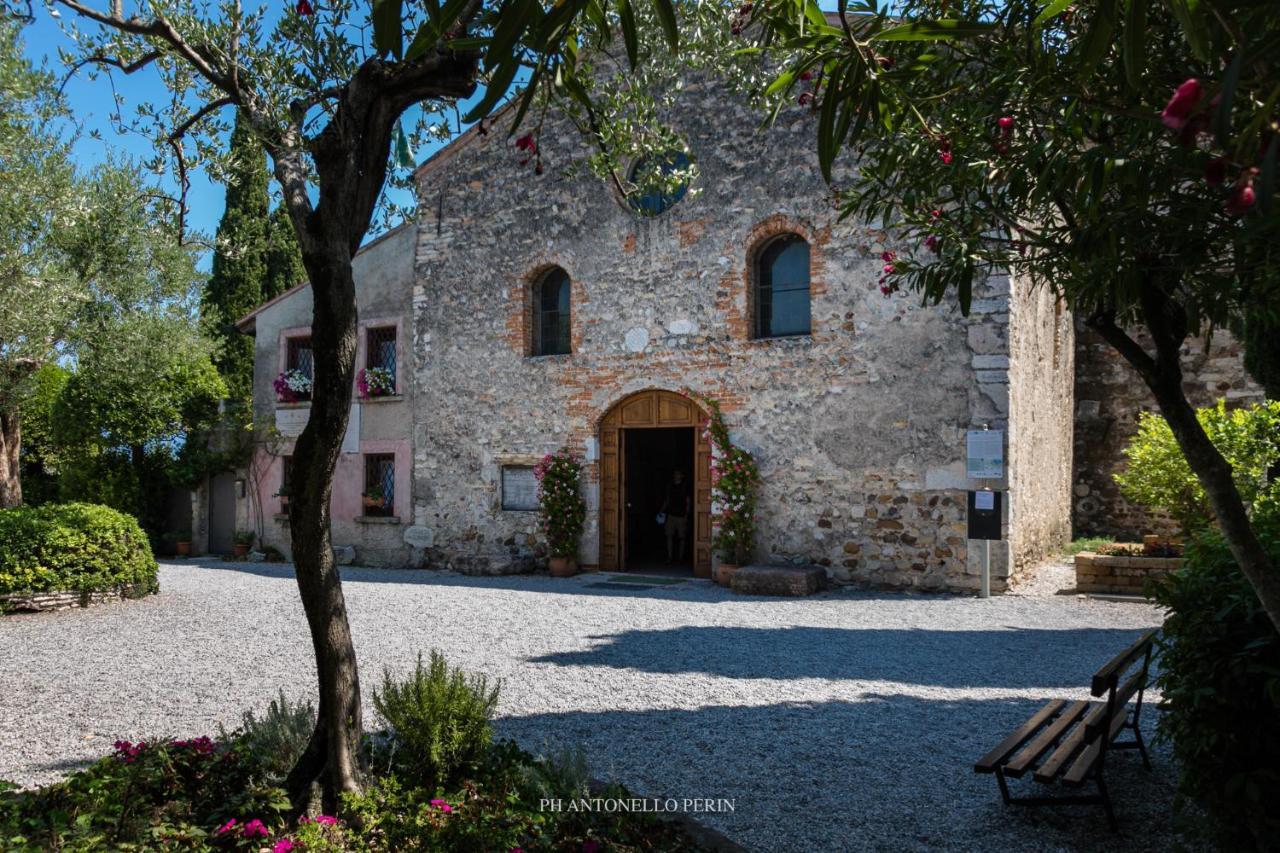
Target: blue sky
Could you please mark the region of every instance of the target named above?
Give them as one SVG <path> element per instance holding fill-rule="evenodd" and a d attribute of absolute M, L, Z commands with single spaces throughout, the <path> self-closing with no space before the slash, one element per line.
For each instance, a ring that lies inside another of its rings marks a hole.
<path fill-rule="evenodd" d="M 151 140 L 138 135 L 120 133 L 110 119 L 113 106 L 111 83 L 103 75 L 91 82 L 83 71 L 68 82 L 65 92 L 71 111 L 84 130 L 74 149 L 81 166 L 89 168 L 107 158 L 111 152 L 124 153 L 136 158 L 150 157 L 153 152 Z M 69 50 L 74 45 L 46 10 L 37 5 L 37 20 L 23 31 L 26 53 L 37 64 L 44 62 L 60 81 L 66 72 L 58 57 L 59 48 Z M 191 173 L 188 197 L 189 227 L 211 236 L 216 229 L 224 208 L 224 190 L 222 185 L 211 182 L 202 171 Z M 148 68 L 131 75 L 116 74 L 116 89 L 125 99 L 121 114 L 128 120 L 139 103 L 148 102 L 164 104 L 169 98 L 156 73 Z M 414 152 L 419 164 L 444 143 L 433 142 Z M 413 197 L 403 190 L 397 202 L 411 205 Z M 171 190 L 177 183 L 169 179 L 166 186 Z M 101 139 L 91 138 L 90 131 L 97 131 Z"/>

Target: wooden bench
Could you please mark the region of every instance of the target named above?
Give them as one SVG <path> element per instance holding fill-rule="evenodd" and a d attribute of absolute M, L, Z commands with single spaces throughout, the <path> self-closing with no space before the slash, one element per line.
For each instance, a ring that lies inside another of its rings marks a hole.
<path fill-rule="evenodd" d="M 1119 829 L 1104 778 L 1105 757 L 1112 749 L 1138 749 L 1147 770 L 1150 764 L 1140 727 L 1140 715 L 1156 630 L 1150 630 L 1100 669 L 1092 678 L 1091 696 L 1105 701 L 1070 701 L 1059 699 L 1051 700 L 973 766 L 976 773 L 995 774 L 1004 803 L 1027 805 L 1066 804 L 1103 804 L 1112 831 Z M 1020 778 L 1028 774 L 1038 783 L 1076 789 L 1092 780 L 1098 793 L 1069 795 L 1011 796 L 1007 778 Z M 1117 737 L 1126 727 L 1133 730 L 1133 740 L 1119 741 Z"/>

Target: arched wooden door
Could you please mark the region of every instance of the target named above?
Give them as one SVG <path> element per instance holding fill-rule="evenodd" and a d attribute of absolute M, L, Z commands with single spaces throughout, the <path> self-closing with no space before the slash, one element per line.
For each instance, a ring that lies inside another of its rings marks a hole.
<path fill-rule="evenodd" d="M 692 427 L 694 431 L 694 515 L 692 529 L 694 569 L 696 576 L 710 577 L 712 540 L 710 515 L 711 497 L 710 461 L 711 450 L 703 428 L 707 417 L 690 398 L 670 391 L 652 390 L 634 394 L 617 403 L 605 416 L 600 425 L 600 570 L 615 571 L 625 569 L 625 524 L 623 510 L 625 490 L 625 445 L 623 431 L 628 429 Z"/>

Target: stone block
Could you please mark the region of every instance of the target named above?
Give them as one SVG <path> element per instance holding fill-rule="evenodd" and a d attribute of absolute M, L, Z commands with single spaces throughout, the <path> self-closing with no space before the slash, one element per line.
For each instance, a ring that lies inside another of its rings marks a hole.
<path fill-rule="evenodd" d="M 338 565 L 351 565 L 355 562 L 356 554 L 354 546 L 348 545 L 335 545 L 333 548 L 333 556 L 334 562 Z"/>
<path fill-rule="evenodd" d="M 815 566 L 796 567 L 788 566 L 748 565 L 740 568 L 732 575 L 730 587 L 733 591 L 744 594 L 786 596 L 801 596 L 813 594 L 821 590 L 826 582 L 826 573 L 822 568 Z"/>
<path fill-rule="evenodd" d="M 405 529 L 402 537 L 405 544 L 415 548 L 429 548 L 433 547 L 435 538 L 434 530 L 429 527 L 418 525 L 412 525 Z"/>

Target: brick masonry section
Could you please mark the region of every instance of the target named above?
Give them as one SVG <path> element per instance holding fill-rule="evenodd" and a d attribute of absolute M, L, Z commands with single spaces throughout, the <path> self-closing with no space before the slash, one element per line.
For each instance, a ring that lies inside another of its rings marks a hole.
<path fill-rule="evenodd" d="M 1101 593 L 1135 595 L 1142 595 L 1148 580 L 1158 579 L 1180 568 L 1183 562 L 1181 558 L 1107 556 L 1083 552 L 1075 557 L 1076 589 L 1082 593 Z"/>

